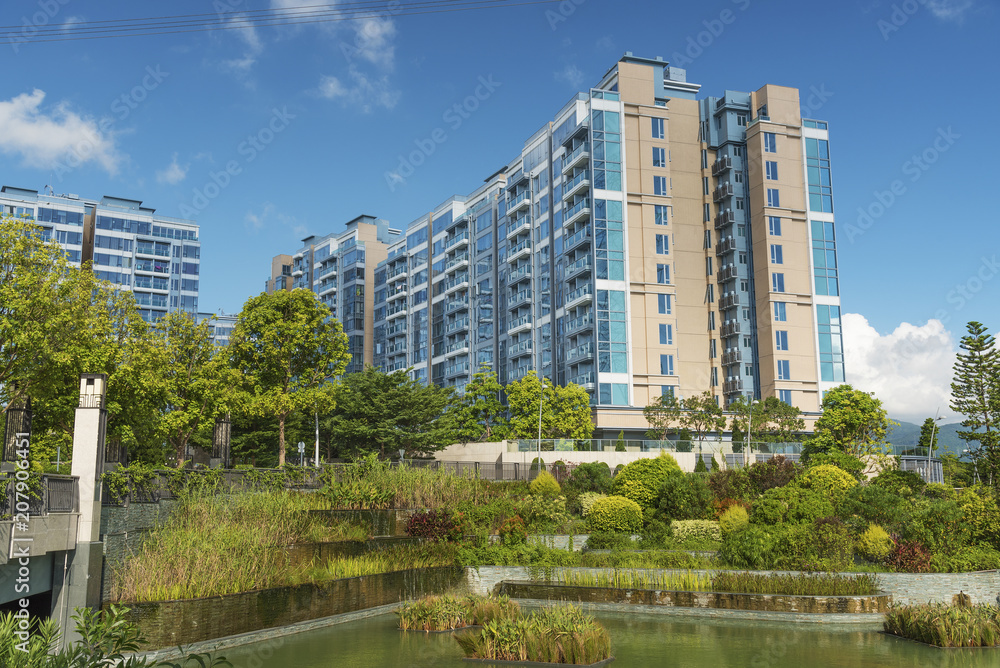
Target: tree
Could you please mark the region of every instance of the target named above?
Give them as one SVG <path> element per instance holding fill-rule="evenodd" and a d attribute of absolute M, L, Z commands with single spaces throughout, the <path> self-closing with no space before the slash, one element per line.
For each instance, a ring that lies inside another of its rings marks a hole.
<path fill-rule="evenodd" d="M 342 375 L 350 358 L 347 339 L 340 324 L 313 292 L 303 289 L 263 293 L 247 301 L 239 315 L 230 340 L 232 363 L 244 378 L 246 403 L 251 413 L 276 416 L 278 423 L 278 465 L 284 466 L 286 453 L 285 424 L 290 413 L 299 410 L 304 411 L 327 412 L 335 406 L 335 379 Z"/>
<path fill-rule="evenodd" d="M 835 387 L 827 392 L 822 404 L 823 414 L 815 423 L 814 435 L 808 442 L 803 454 L 833 451 L 844 452 L 862 460 L 869 458 L 883 459 L 887 454 L 886 434 L 893 422 L 889 419 L 881 401 L 871 394 L 854 389 L 849 383 Z"/>
<path fill-rule="evenodd" d="M 958 354 L 954 367 L 951 408 L 966 417 L 961 424 L 970 430 L 958 432 L 958 436 L 964 440 L 972 451 L 981 451 L 990 484 L 1000 481 L 1000 354 L 995 347 L 995 339 L 981 323 L 973 321 L 967 324 L 968 334 L 962 337 L 959 347 L 966 352 Z"/>
<path fill-rule="evenodd" d="M 582 387 L 572 384 L 565 387 L 554 386 L 548 379 L 540 380 L 532 369 L 521 379 L 508 384 L 505 388 L 510 412 L 510 432 L 513 437 L 525 439 L 537 438 L 539 431 L 539 413 L 541 409 L 541 438 L 559 438 L 590 439 L 594 429 L 591 413 L 589 396 Z M 539 407 L 540 396 L 542 403 Z"/>
<path fill-rule="evenodd" d="M 724 430 L 727 421 L 720 406 L 710 391 L 683 400 L 683 413 L 681 418 L 683 425 L 693 433 L 696 440 L 701 441 L 707 434 Z"/>
<path fill-rule="evenodd" d="M 938 436 L 935 419 L 928 416 L 922 424 L 918 441 L 919 448 L 930 448 L 931 454 L 936 449 Z"/>
<path fill-rule="evenodd" d="M 646 435 L 652 440 L 667 440 L 668 436 L 675 430 L 682 413 L 682 405 L 671 391 L 656 398 L 643 409 L 643 414 L 650 427 Z"/>
<path fill-rule="evenodd" d="M 376 452 L 383 457 L 400 449 L 411 455 L 431 453 L 454 442 L 454 431 L 443 416 L 452 398 L 453 390 L 413 380 L 402 370 L 388 374 L 369 366 L 362 372 L 345 375 L 336 393 L 337 406 L 324 422 L 344 455 L 344 450 L 355 456 Z"/>
<path fill-rule="evenodd" d="M 164 414 L 161 421 L 161 430 L 172 447 L 178 464 L 184 460 L 188 443 L 195 434 L 211 426 L 218 415 L 232 408 L 234 397 L 232 390 L 238 383 L 239 378 L 228 363 L 227 352 L 213 344 L 211 326 L 207 320 L 198 325 L 192 316 L 184 312 L 176 311 L 162 318 L 153 329 L 154 343 L 149 349 L 157 364 L 158 373 L 156 381 L 164 393 Z"/>
<path fill-rule="evenodd" d="M 506 437 L 509 428 L 501 398 L 503 387 L 499 383 L 495 373 L 484 367 L 474 374 L 472 380 L 467 384 L 463 396 L 453 403 L 450 411 L 457 438 L 463 442 L 489 442 Z"/>

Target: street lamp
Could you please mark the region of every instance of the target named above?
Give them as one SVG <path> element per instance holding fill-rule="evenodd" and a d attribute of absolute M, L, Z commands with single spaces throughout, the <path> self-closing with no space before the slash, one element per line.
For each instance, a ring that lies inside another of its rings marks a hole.
<path fill-rule="evenodd" d="M 928 444 L 927 463 L 927 482 L 930 483 L 931 479 L 932 452 L 933 448 L 937 422 L 944 418 L 939 416 L 940 408 L 937 408 L 932 426 L 932 430 Z"/>
<path fill-rule="evenodd" d="M 538 459 L 541 460 L 540 452 L 541 442 L 542 416 L 542 409 L 544 398 L 544 378 L 540 377 L 540 399 L 539 416 L 538 439 Z"/>
<path fill-rule="evenodd" d="M 754 399 L 749 404 L 748 417 L 747 444 L 745 458 L 745 462 L 749 465 L 749 455 L 751 451 L 751 442 L 752 420 L 752 411 L 754 406 L 759 404 L 758 400 Z"/>

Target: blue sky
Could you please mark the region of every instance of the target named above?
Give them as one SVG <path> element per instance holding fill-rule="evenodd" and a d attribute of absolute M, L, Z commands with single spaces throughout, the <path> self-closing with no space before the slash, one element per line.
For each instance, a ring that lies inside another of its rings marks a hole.
<path fill-rule="evenodd" d="M 895 414 L 914 419 L 946 406 L 953 350 L 967 320 L 979 319 L 996 332 L 1000 327 L 1000 241 L 995 212 L 981 205 L 996 188 L 996 134 L 978 119 L 997 107 L 998 6 L 986 0 L 854 0 L 826 4 L 737 0 L 679 3 L 580 0 L 436 14 L 406 15 L 406 3 L 385 3 L 382 15 L 367 20 L 103 40 L 40 43 L 32 25 L 215 12 L 221 24 L 250 10 L 318 4 L 319 0 L 239 0 L 87 3 L 80 0 L 7 0 L 2 25 L 24 27 L 14 44 L 0 44 L 4 86 L 0 96 L 0 183 L 97 197 L 106 194 L 141 199 L 165 215 L 196 218 L 202 230 L 201 310 L 238 311 L 246 297 L 261 291 L 272 254 L 294 250 L 303 236 L 341 230 L 345 221 L 363 212 L 385 218 L 400 228 L 454 193 L 467 193 L 514 156 L 518 147 L 575 93 L 593 84 L 625 51 L 664 58 L 684 68 L 705 94 L 755 89 L 766 83 L 799 87 L 810 116 L 830 121 L 844 312 L 850 380 L 881 395 Z M 426 145 L 437 129 L 433 152 L 403 180 L 388 177 L 419 141 Z M 482 100 L 474 111 L 459 116 L 449 109 L 478 91 Z"/>

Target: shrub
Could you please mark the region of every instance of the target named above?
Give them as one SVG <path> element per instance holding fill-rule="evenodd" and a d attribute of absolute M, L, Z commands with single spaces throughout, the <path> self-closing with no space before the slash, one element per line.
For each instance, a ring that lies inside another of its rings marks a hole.
<path fill-rule="evenodd" d="M 804 464 L 808 467 L 827 465 L 832 465 L 842 469 L 858 480 L 864 479 L 864 472 L 866 468 L 866 464 L 858 458 L 844 452 L 836 451 L 832 451 L 824 453 L 816 453 L 804 458 Z"/>
<path fill-rule="evenodd" d="M 680 472 L 680 467 L 672 456 L 664 452 L 657 457 L 639 459 L 624 467 L 615 477 L 612 484 L 612 492 L 616 495 L 625 496 L 634 500 L 644 509 L 651 507 L 660 487 L 668 475 L 673 472 Z M 625 493 L 626 489 L 630 492 Z"/>
<path fill-rule="evenodd" d="M 891 469 L 880 472 L 876 477 L 871 480 L 871 484 L 877 487 L 881 487 L 889 490 L 899 495 L 908 496 L 913 493 L 918 493 L 922 491 L 926 484 L 920 476 L 916 472 Z"/>
<path fill-rule="evenodd" d="M 749 513 L 750 503 L 741 500 L 729 498 L 722 498 L 712 500 L 713 513 L 716 519 L 720 518 L 722 514 L 732 507 L 737 506 L 741 507 Z"/>
<path fill-rule="evenodd" d="M 587 517 L 592 507 L 593 503 L 602 498 L 606 498 L 607 494 L 592 492 L 584 492 L 578 496 L 578 502 L 581 509 L 581 516 L 585 518 Z"/>
<path fill-rule="evenodd" d="M 833 505 L 824 496 L 813 490 L 792 486 L 770 489 L 751 506 L 750 523 L 773 526 L 783 523 L 807 523 L 833 514 Z"/>
<path fill-rule="evenodd" d="M 609 496 L 595 501 L 587 518 L 590 531 L 607 532 L 634 533 L 642 529 L 642 508 L 632 500 L 621 496 Z"/>
<path fill-rule="evenodd" d="M 526 511 L 530 524 L 537 528 L 550 528 L 554 525 L 562 525 L 568 518 L 566 512 L 566 498 L 562 496 L 531 496 Z"/>
<path fill-rule="evenodd" d="M 406 531 L 408 536 L 427 538 L 433 540 L 457 540 L 462 537 L 463 530 L 461 513 L 455 514 L 448 510 L 432 510 L 430 511 L 414 513 L 407 522 Z"/>
<path fill-rule="evenodd" d="M 562 484 L 566 481 L 569 475 L 566 464 L 562 460 L 558 460 L 551 465 L 551 471 L 557 482 L 557 483 Z"/>
<path fill-rule="evenodd" d="M 802 468 L 793 461 L 787 459 L 781 454 L 770 459 L 756 462 L 745 469 L 747 479 L 752 489 L 758 494 L 762 494 L 770 489 L 786 486 L 800 474 Z"/>
<path fill-rule="evenodd" d="M 858 552 L 867 559 L 872 562 L 881 563 L 889 556 L 895 546 L 894 542 L 888 533 L 883 528 L 876 524 L 870 524 L 868 528 L 859 537 L 857 543 Z"/>
<path fill-rule="evenodd" d="M 972 528 L 966 521 L 962 510 L 955 501 L 934 501 L 920 500 L 920 503 L 914 503 L 912 519 L 907 525 L 904 535 L 907 539 L 914 540 L 926 546 L 932 553 L 949 555 L 956 554 L 967 545 L 971 538 Z"/>
<path fill-rule="evenodd" d="M 722 539 L 719 522 L 708 520 L 681 520 L 671 522 L 670 526 L 674 537 L 678 541 L 694 540 L 707 541 L 721 541 Z"/>
<path fill-rule="evenodd" d="M 749 515 L 746 509 L 740 505 L 733 505 L 719 517 L 719 521 L 720 531 L 723 537 L 732 532 L 743 530 L 749 523 Z"/>
<path fill-rule="evenodd" d="M 878 580 L 874 575 L 866 574 L 853 576 L 834 574 L 767 574 L 736 572 L 719 572 L 712 576 L 711 591 L 722 592 L 803 596 L 862 596 L 878 594 L 881 589 Z"/>
<path fill-rule="evenodd" d="M 750 524 L 742 530 L 726 534 L 718 554 L 720 561 L 733 567 L 754 569 L 769 566 L 772 560 L 772 533 L 763 527 Z"/>
<path fill-rule="evenodd" d="M 711 471 L 717 471 L 721 470 L 720 466 L 714 455 L 713 455 L 711 459 L 711 465 L 710 467 Z"/>
<path fill-rule="evenodd" d="M 942 483 L 929 483 L 924 489 L 924 494 L 927 498 L 946 500 L 955 500 L 956 496 L 954 489 Z"/>
<path fill-rule="evenodd" d="M 915 541 L 898 541 L 886 561 L 887 565 L 897 572 L 924 573 L 931 571 L 931 553 L 921 544 Z"/>
<path fill-rule="evenodd" d="M 814 522 L 775 527 L 772 536 L 771 552 L 772 556 L 772 567 L 810 571 L 832 571 L 843 570 L 849 565 L 853 552 L 853 540 L 846 526 L 836 518 L 821 518 Z"/>
<path fill-rule="evenodd" d="M 560 485 L 552 474 L 546 471 L 542 471 L 531 482 L 529 486 L 532 495 L 539 496 L 557 496 L 561 490 Z"/>
<path fill-rule="evenodd" d="M 708 485 L 716 499 L 733 499 L 741 501 L 747 501 L 756 496 L 745 468 L 731 468 L 723 470 L 712 471 L 708 479 Z"/>
<path fill-rule="evenodd" d="M 658 491 L 657 498 L 654 505 L 662 519 L 683 520 L 703 519 L 711 515 L 711 492 L 703 476 L 695 474 L 686 474 L 675 473 L 666 477 Z"/>
<path fill-rule="evenodd" d="M 506 519 L 498 530 L 498 534 L 503 544 L 508 545 L 521 545 L 526 543 L 528 533 L 522 518 L 518 516 L 514 516 Z"/>
<path fill-rule="evenodd" d="M 965 520 L 971 528 L 972 536 L 978 541 L 985 542 L 1000 550 L 1000 509 L 993 492 L 989 489 L 981 486 L 977 486 L 964 491 L 958 499 L 958 503 L 962 510 Z"/>
<path fill-rule="evenodd" d="M 627 533 L 616 533 L 594 532 L 589 535 L 586 545 L 588 549 L 623 550 L 633 549 L 635 546 L 631 534 Z"/>
<path fill-rule="evenodd" d="M 615 452 L 626 452 L 626 447 L 624 439 L 624 435 L 623 430 L 619 432 L 616 443 Z"/>
<path fill-rule="evenodd" d="M 956 554 L 948 556 L 944 555 L 935 555 L 931 558 L 934 570 L 940 572 L 970 572 L 1000 569 L 1000 551 L 986 545 L 971 545 L 964 548 Z"/>
<path fill-rule="evenodd" d="M 796 484 L 804 488 L 813 490 L 821 494 L 836 507 L 840 503 L 847 491 L 857 485 L 858 481 L 844 470 L 832 465 L 822 465 L 808 468 L 805 473 L 797 479 Z"/>
<path fill-rule="evenodd" d="M 913 510 L 908 502 L 885 488 L 868 485 L 858 485 L 847 491 L 837 510 L 838 514 L 855 533 L 863 532 L 870 524 L 877 524 L 891 533 L 901 534 Z"/>
<path fill-rule="evenodd" d="M 694 470 L 695 473 L 708 473 L 708 469 L 704 462 L 703 458 L 699 456 L 696 463 Z"/>
<path fill-rule="evenodd" d="M 612 484 L 611 470 L 607 463 L 601 462 L 589 462 L 577 466 L 572 472 L 569 477 L 562 485 L 562 491 L 567 497 L 567 504 L 570 511 L 579 514 L 582 510 L 580 499 L 581 495 L 587 493 L 593 493 L 605 495 L 610 492 Z"/>

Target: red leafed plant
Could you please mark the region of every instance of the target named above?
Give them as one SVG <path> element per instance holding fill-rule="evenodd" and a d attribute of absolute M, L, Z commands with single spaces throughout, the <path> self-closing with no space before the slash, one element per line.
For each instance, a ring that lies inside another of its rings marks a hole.
<path fill-rule="evenodd" d="M 406 531 L 407 535 L 443 541 L 460 539 L 463 534 L 463 513 L 453 513 L 447 510 L 431 510 L 423 512 L 414 513 L 410 518 L 407 524 Z"/>

